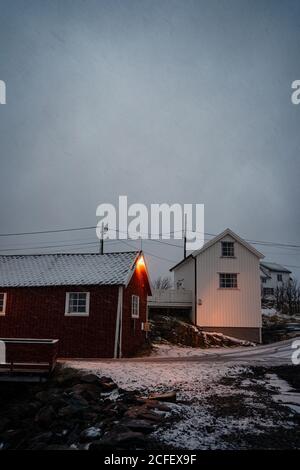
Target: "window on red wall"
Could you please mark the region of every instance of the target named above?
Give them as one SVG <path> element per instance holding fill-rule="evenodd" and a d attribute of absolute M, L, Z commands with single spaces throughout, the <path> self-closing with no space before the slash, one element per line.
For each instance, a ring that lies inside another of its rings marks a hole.
<path fill-rule="evenodd" d="M 131 310 L 131 314 L 132 318 L 139 318 L 139 296 L 135 295 L 132 295 Z"/>
<path fill-rule="evenodd" d="M 87 317 L 89 314 L 89 309 L 90 297 L 89 292 L 67 292 L 66 294 L 66 298 L 65 315 L 69 315 L 74 316 L 86 315 Z"/>
<path fill-rule="evenodd" d="M 0 293 L 0 315 L 5 315 L 6 307 L 6 300 L 7 294 L 5 293 Z"/>

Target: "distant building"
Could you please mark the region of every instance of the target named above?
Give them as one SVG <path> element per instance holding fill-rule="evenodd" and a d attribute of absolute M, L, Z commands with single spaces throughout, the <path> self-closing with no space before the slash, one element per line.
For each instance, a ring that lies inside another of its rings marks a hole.
<path fill-rule="evenodd" d="M 268 262 L 262 261 L 264 262 L 260 262 L 260 270 L 261 286 L 261 290 L 262 298 L 272 298 L 275 293 L 277 288 L 288 284 L 291 278 L 291 271 L 279 264 L 275 263 Z"/>

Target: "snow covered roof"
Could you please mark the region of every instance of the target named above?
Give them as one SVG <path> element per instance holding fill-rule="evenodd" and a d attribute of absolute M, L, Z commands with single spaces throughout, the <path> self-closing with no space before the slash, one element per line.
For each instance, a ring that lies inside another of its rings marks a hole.
<path fill-rule="evenodd" d="M 135 252 L 123 252 L 103 254 L 53 254 L 31 255 L 8 255 L 0 256 L 0 287 L 32 287 L 73 285 L 126 285 L 131 276 L 136 261 L 141 252 L 133 251 Z"/>
<path fill-rule="evenodd" d="M 260 264 L 260 272 L 261 272 L 260 276 L 263 278 L 270 278 L 272 277 L 268 274 L 268 270 L 265 268 Z"/>
<path fill-rule="evenodd" d="M 270 262 L 264 262 L 264 261 L 260 263 L 262 267 L 267 269 L 268 270 L 272 271 L 279 272 L 291 273 L 292 272 L 283 266 L 279 264 Z"/>

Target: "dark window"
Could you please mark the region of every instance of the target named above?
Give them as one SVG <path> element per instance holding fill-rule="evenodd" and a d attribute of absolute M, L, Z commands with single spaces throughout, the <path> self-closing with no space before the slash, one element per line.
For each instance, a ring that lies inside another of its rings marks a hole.
<path fill-rule="evenodd" d="M 265 288 L 264 287 L 263 292 L 264 297 L 273 296 L 274 294 L 274 289 L 272 288 Z"/>
<path fill-rule="evenodd" d="M 266 283 L 267 279 L 266 278 L 262 278 L 262 283 Z"/>
<path fill-rule="evenodd" d="M 278 282 L 282 282 L 283 281 L 282 274 L 278 274 L 277 276 L 277 280 Z"/>
<path fill-rule="evenodd" d="M 222 243 L 222 256 L 225 257 L 234 257 L 234 242 L 229 242 L 225 241 L 220 243 Z"/>
<path fill-rule="evenodd" d="M 220 273 L 219 276 L 219 287 L 222 288 L 237 288 L 237 274 L 235 273 Z"/>

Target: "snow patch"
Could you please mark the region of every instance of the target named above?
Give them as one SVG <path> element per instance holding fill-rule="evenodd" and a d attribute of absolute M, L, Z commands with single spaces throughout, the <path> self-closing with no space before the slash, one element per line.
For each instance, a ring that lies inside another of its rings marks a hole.
<path fill-rule="evenodd" d="M 268 379 L 268 383 L 270 387 L 275 388 L 279 393 L 272 398 L 277 402 L 290 408 L 294 412 L 298 414 L 300 413 L 300 394 L 290 387 L 288 383 L 284 380 L 280 378 L 275 374 L 266 374 L 266 378 Z"/>

